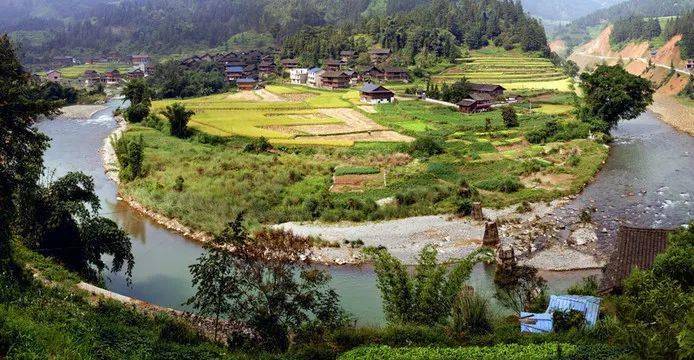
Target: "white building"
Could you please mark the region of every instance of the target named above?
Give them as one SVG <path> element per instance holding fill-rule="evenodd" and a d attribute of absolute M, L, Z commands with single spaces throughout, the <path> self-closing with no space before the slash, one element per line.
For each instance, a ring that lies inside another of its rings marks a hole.
<path fill-rule="evenodd" d="M 306 84 L 308 80 L 308 73 L 309 69 L 305 68 L 295 68 L 289 70 L 290 76 L 290 80 L 292 84 Z"/>
<path fill-rule="evenodd" d="M 315 68 L 309 69 L 307 75 L 307 84 L 310 86 L 316 87 L 320 87 L 322 83 L 321 80 L 321 76 L 324 71 L 323 69 L 316 67 Z"/>

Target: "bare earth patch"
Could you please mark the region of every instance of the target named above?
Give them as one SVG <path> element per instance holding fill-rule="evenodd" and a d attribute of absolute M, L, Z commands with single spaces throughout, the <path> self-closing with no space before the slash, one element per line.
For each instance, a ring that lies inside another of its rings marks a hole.
<path fill-rule="evenodd" d="M 332 184 L 330 191 L 335 192 L 341 192 L 358 191 L 369 188 L 379 187 L 383 185 L 383 173 L 378 173 L 376 174 L 359 174 L 349 175 L 333 176 L 333 186 Z"/>
<path fill-rule="evenodd" d="M 314 94 L 306 93 L 293 93 L 289 94 L 284 94 L 283 96 L 287 101 L 292 102 L 300 102 L 305 101 L 315 96 Z"/>
<path fill-rule="evenodd" d="M 228 100 L 245 101 L 259 101 L 260 99 L 261 98 L 252 91 L 239 91 L 239 92 L 229 95 L 225 98 Z"/>
<path fill-rule="evenodd" d="M 377 112 L 374 106 L 372 105 L 362 105 L 357 107 L 363 111 L 369 113 L 375 113 Z"/>
<path fill-rule="evenodd" d="M 283 102 L 287 100 L 284 98 L 265 89 L 258 89 L 260 90 L 255 90 L 253 91 L 256 95 L 260 97 L 262 101 L 269 102 Z"/>
<path fill-rule="evenodd" d="M 557 174 L 553 173 L 548 174 L 536 173 L 531 175 L 522 177 L 520 179 L 524 186 L 528 188 L 533 188 L 550 190 L 555 189 L 567 189 L 575 176 L 571 174 L 561 173 Z"/>

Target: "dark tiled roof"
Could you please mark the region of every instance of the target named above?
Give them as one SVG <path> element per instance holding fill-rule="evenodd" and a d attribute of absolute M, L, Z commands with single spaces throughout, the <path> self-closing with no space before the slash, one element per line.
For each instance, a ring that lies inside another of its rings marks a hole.
<path fill-rule="evenodd" d="M 657 254 L 661 252 L 666 248 L 668 235 L 672 230 L 660 229 L 647 229 L 624 226 L 620 226 L 617 236 L 617 249 L 612 255 L 605 271 L 600 287 L 601 292 L 608 292 L 617 287 L 620 287 L 622 282 L 631 272 L 634 267 L 642 269 L 647 269 L 651 267 Z"/>
<path fill-rule="evenodd" d="M 389 73 L 406 73 L 406 70 L 402 68 L 398 67 L 384 67 L 383 70 L 384 72 Z"/>
<path fill-rule="evenodd" d="M 376 84 L 370 83 L 369 84 L 368 82 L 363 84 L 362 89 L 361 87 L 360 92 L 371 93 L 388 93 L 393 94 L 393 92 L 389 90 L 382 86 Z"/>
<path fill-rule="evenodd" d="M 390 54 L 390 49 L 373 49 L 369 51 L 369 54 L 374 54 L 383 55 Z"/>
<path fill-rule="evenodd" d="M 469 98 L 480 101 L 489 101 L 493 100 L 492 96 L 487 93 L 481 93 L 473 92 L 469 94 Z"/>
<path fill-rule="evenodd" d="M 294 59 L 282 59 L 280 62 L 283 64 L 298 64 L 298 60 Z"/>
<path fill-rule="evenodd" d="M 471 106 L 478 102 L 476 101 L 478 100 L 468 99 L 463 99 L 457 103 L 457 105 L 462 106 Z"/>
<path fill-rule="evenodd" d="M 339 54 L 342 56 L 351 56 L 355 54 L 355 53 L 356 52 L 352 51 L 343 50 L 342 52 L 341 50 Z"/>
<path fill-rule="evenodd" d="M 250 78 L 241 78 L 236 80 L 236 83 L 256 83 L 257 81 L 256 79 Z"/>
<path fill-rule="evenodd" d="M 238 73 L 243 72 L 243 67 L 239 66 L 227 66 L 226 69 L 227 72 L 231 72 Z"/>
<path fill-rule="evenodd" d="M 330 71 L 326 70 L 322 75 L 323 78 L 329 78 L 346 77 L 350 77 L 342 71 Z"/>
<path fill-rule="evenodd" d="M 505 90 L 502 86 L 494 84 L 482 84 L 470 83 L 469 85 L 471 90 L 478 92 L 489 92 L 494 91 L 498 89 Z"/>
<path fill-rule="evenodd" d="M 341 64 L 342 63 L 338 60 L 332 59 L 326 59 L 324 63 L 325 65 L 340 66 Z"/>

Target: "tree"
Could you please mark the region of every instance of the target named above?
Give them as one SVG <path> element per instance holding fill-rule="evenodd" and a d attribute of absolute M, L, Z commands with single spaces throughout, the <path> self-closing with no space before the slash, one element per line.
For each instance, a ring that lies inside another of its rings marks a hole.
<path fill-rule="evenodd" d="M 48 144 L 48 138 L 37 130 L 34 125 L 42 115 L 50 117 L 58 114 L 60 102 L 42 99 L 36 96 L 38 89 L 31 81 L 30 74 L 24 71 L 16 56 L 15 51 L 7 35 L 2 35 L 0 39 L 0 229 L 0 275 L 7 274 L 14 277 L 18 271 L 13 259 L 10 226 L 15 220 L 16 208 L 13 200 L 18 191 L 29 191 L 36 187 L 36 183 L 43 169 L 42 155 Z"/>
<path fill-rule="evenodd" d="M 119 177 L 122 181 L 131 181 L 145 174 L 144 164 L 144 141 L 142 135 L 134 139 L 133 138 L 122 136 L 119 138 L 112 138 L 111 142 L 118 160 L 120 166 Z"/>
<path fill-rule="evenodd" d="M 28 246 L 59 261 L 67 268 L 77 272 L 91 281 L 97 281 L 101 273 L 106 269 L 116 272 L 126 269 L 126 277 L 130 278 L 134 260 L 128 235 L 111 220 L 98 216 L 100 205 L 98 197 L 95 193 L 93 179 L 81 172 L 71 172 L 53 182 L 39 188 L 30 195 L 23 197 L 21 204 L 21 216 L 16 225 Z M 104 254 L 112 257 L 111 266 L 107 266 L 103 258 Z"/>
<path fill-rule="evenodd" d="M 233 338 L 229 341 L 235 345 L 249 345 L 262 347 L 267 350 L 287 350 L 290 334 L 304 327 L 332 329 L 345 324 L 348 318 L 339 306 L 339 299 L 334 290 L 326 288 L 331 276 L 325 271 L 309 267 L 305 259 L 312 244 L 310 239 L 277 229 L 264 229 L 250 237 L 242 226 L 243 216 L 239 216 L 230 225 L 225 235 L 220 237 L 227 249 L 231 249 L 229 257 L 221 259 L 219 254 L 211 261 L 209 255 L 202 257 L 194 275 L 198 286 L 198 292 L 191 302 L 212 313 L 224 310 L 229 318 L 254 331 L 260 339 L 253 344 L 249 344 L 246 339 Z M 215 270 L 224 275 L 213 275 Z"/>
<path fill-rule="evenodd" d="M 564 63 L 563 68 L 565 74 L 572 78 L 576 77 L 579 73 L 580 69 L 576 63 L 572 60 L 568 60 Z"/>
<path fill-rule="evenodd" d="M 545 300 L 546 281 L 541 277 L 537 275 L 537 269 L 529 266 L 514 266 L 507 269 L 497 269 L 494 280 L 495 286 L 495 296 L 502 305 L 518 313 L 522 311 L 543 311 L 546 306 Z"/>
<path fill-rule="evenodd" d="M 516 127 L 519 125 L 517 115 L 513 107 L 511 106 L 504 106 L 502 109 L 502 116 L 504 123 L 507 128 L 511 128 Z"/>
<path fill-rule="evenodd" d="M 654 91 L 649 80 L 630 74 L 621 67 L 600 65 L 591 73 L 582 73 L 580 77 L 582 81 L 580 85 L 585 95 L 585 103 L 590 114 L 600 118 L 609 124 L 610 128 L 614 127 L 620 120 L 628 120 L 636 117 L 644 111 L 653 101 L 653 96 Z"/>
<path fill-rule="evenodd" d="M 377 285 L 381 293 L 386 320 L 392 323 L 411 323 L 427 325 L 441 324 L 446 322 L 451 313 L 451 309 L 455 300 L 472 271 L 473 266 L 478 262 L 488 260 L 493 256 L 488 249 L 480 249 L 459 260 L 452 268 L 447 264 L 438 264 L 436 258 L 437 252 L 432 246 L 426 246 L 420 253 L 414 274 L 410 275 L 409 271 L 403 263 L 384 250 L 377 251 L 374 255 L 374 265 L 377 278 Z"/>
<path fill-rule="evenodd" d="M 130 122 L 137 123 L 141 122 L 149 113 L 149 109 L 152 97 L 152 93 L 147 83 L 144 79 L 133 79 L 127 83 L 123 90 L 123 94 L 126 99 L 130 101 L 130 106 L 124 113 L 126 120 Z"/>
<path fill-rule="evenodd" d="M 204 245 L 205 253 L 198 258 L 196 263 L 189 266 L 193 285 L 196 290 L 196 294 L 186 301 L 184 305 L 191 305 L 203 316 L 215 316 L 214 336 L 217 340 L 220 317 L 232 309 L 231 303 L 233 299 L 229 290 L 235 288 L 234 263 L 229 248 L 234 243 L 241 241 L 247 236 L 245 227 L 243 225 L 243 213 L 239 213 L 234 221 L 230 222 L 225 230 L 220 234 L 214 237 L 212 241 Z"/>
<path fill-rule="evenodd" d="M 187 136 L 188 132 L 187 125 L 190 119 L 195 113 L 194 111 L 186 109 L 185 106 L 179 103 L 174 103 L 166 107 L 166 109 L 161 112 L 169 121 L 170 125 L 170 131 L 171 135 L 179 138 L 183 138 Z"/>

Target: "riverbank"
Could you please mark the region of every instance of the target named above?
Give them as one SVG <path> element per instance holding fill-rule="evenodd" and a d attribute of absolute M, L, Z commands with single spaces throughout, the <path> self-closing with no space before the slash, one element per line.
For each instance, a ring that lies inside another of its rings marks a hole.
<path fill-rule="evenodd" d="M 674 96 L 660 93 L 654 93 L 654 102 L 649 108 L 652 112 L 659 114 L 658 118 L 668 124 L 679 130 L 687 133 L 692 136 L 694 136 L 694 108 L 685 105 L 677 100 Z"/>

